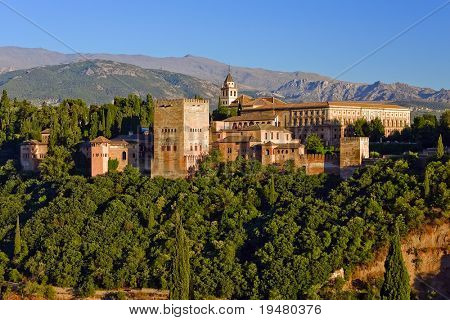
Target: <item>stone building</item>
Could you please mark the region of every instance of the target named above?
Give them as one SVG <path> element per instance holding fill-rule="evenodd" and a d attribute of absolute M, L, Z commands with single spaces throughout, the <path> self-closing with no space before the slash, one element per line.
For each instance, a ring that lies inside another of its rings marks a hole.
<path fill-rule="evenodd" d="M 235 100 L 236 100 L 238 94 L 238 90 L 236 84 L 233 79 L 230 72 L 228 74 L 225 80 L 221 89 L 221 92 L 219 100 L 220 106 L 224 106 L 228 107 Z"/>
<path fill-rule="evenodd" d="M 178 178 L 185 177 L 197 168 L 198 164 L 209 151 L 209 101 L 200 99 L 174 99 L 170 100 L 157 100 L 155 103 L 153 137 L 154 148 L 151 172 L 151 177 L 160 176 L 171 178 Z"/>
<path fill-rule="evenodd" d="M 41 137 L 40 141 L 36 140 L 30 140 L 23 142 L 20 146 L 20 162 L 23 170 L 28 171 L 38 171 L 39 163 L 47 156 L 48 150 L 48 146 L 50 133 L 50 129 L 46 129 L 41 132 Z"/>
<path fill-rule="evenodd" d="M 410 109 L 392 104 L 385 104 L 373 102 L 356 102 L 352 101 L 332 102 L 321 102 L 287 103 L 275 98 L 259 98 L 253 99 L 247 96 L 240 96 L 230 105 L 238 106 L 241 111 L 241 117 L 245 117 L 246 121 L 253 121 L 262 115 L 270 113 L 277 116 L 279 125 L 292 131 L 295 137 L 304 141 L 308 135 L 315 133 L 323 140 L 326 145 L 332 145 L 338 147 L 341 137 L 349 136 L 348 126 L 357 120 L 362 118 L 370 121 L 379 118 L 385 127 L 385 134 L 389 135 L 396 131 L 400 131 L 404 128 L 410 125 Z"/>
<path fill-rule="evenodd" d="M 356 169 L 360 167 L 364 159 L 369 158 L 369 137 L 345 137 L 341 139 L 339 155 L 340 159 L 340 173 L 341 177 L 346 178 L 350 176 Z"/>
<path fill-rule="evenodd" d="M 80 149 L 87 161 L 87 166 L 90 176 L 95 176 L 105 174 L 109 171 L 109 160 L 117 160 L 117 171 L 123 171 L 128 164 L 139 169 L 145 173 L 150 173 L 150 166 L 152 155 L 152 146 L 151 135 L 148 129 L 141 129 L 138 134 L 121 135 L 110 139 L 100 136 L 90 141 L 85 142 L 81 144 Z"/>
<path fill-rule="evenodd" d="M 300 144 L 300 141 L 292 138 L 292 133 L 287 129 L 264 123 L 265 124 L 254 124 L 254 125 L 229 129 L 220 129 L 217 131 L 212 130 L 210 135 L 215 137 L 211 147 L 220 151 L 223 160 L 227 162 L 236 160 L 237 156 L 247 159 L 255 159 L 260 161 L 264 164 L 282 164 L 289 160 L 295 160 L 297 155 L 304 154 L 304 146 Z"/>

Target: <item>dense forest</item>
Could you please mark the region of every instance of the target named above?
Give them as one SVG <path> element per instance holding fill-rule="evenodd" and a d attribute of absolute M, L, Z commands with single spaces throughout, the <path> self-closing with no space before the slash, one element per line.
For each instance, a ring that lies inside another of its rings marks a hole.
<path fill-rule="evenodd" d="M 77 99 L 66 99 L 56 107 L 45 104 L 38 106 L 33 105 L 27 100 L 10 99 L 4 89 L 0 101 L 0 147 L 4 142 L 15 143 L 29 139 L 40 139 L 40 131 L 49 127 L 52 131 L 50 143 L 50 148 L 55 145 L 62 146 L 72 150 L 80 142 L 85 139 L 92 139 L 100 135 L 109 138 L 119 134 L 127 134 L 131 131 L 136 133 L 138 126 L 147 127 L 153 123 L 153 100 L 150 94 L 143 100 L 134 94 L 127 97 L 116 97 L 112 103 L 108 104 L 87 106 L 83 100 Z"/>
<path fill-rule="evenodd" d="M 263 166 L 258 162 L 240 159 L 226 164 L 220 162 L 220 155 L 214 152 L 201 164 L 201 168 L 192 178 L 173 180 L 142 175 L 137 169 L 128 166 L 123 173 L 112 172 L 104 176 L 90 178 L 74 174 L 71 154 L 79 141 L 102 134 L 108 137 L 134 130 L 139 126 L 151 126 L 153 102 L 150 95 L 144 101 L 138 97 L 116 98 L 112 104 L 87 107 L 82 100 L 66 100 L 58 106 L 33 106 L 26 101 L 10 100 L 4 91 L 0 103 L 0 142 L 3 147 L 31 138 L 39 138 L 40 130 L 50 127 L 52 131 L 49 156 L 43 160 L 40 174 L 23 174 L 15 161 L 9 160 L 0 166 L 0 289 L 3 296 L 7 295 L 11 283 L 73 287 L 80 297 L 91 295 L 96 288 L 148 287 L 166 289 L 179 288 L 174 296 L 184 298 L 266 299 L 341 298 L 381 299 L 381 286 L 379 282 L 368 284 L 364 290 L 344 291 L 339 281 L 330 285 L 329 278 L 334 271 L 343 267 L 347 276 L 356 265 L 370 261 L 377 249 L 390 243 L 396 233 L 403 235 L 427 222 L 450 217 L 450 158 L 443 150 L 442 138 L 436 155 L 425 161 L 412 152 L 396 160 L 384 159 L 360 169 L 347 181 L 325 174 L 310 176 L 288 163 L 285 167 Z M 440 121 L 425 116 L 414 121 L 409 139 L 425 139 L 430 129 L 433 147 L 441 135 L 448 145 L 450 112 L 446 112 Z M 407 133 L 399 133 L 405 139 Z"/>
<path fill-rule="evenodd" d="M 189 296 L 196 299 L 213 297 L 237 299 L 273 298 L 288 299 L 330 297 L 342 297 L 340 290 L 322 292 L 332 271 L 343 268 L 348 272 L 356 265 L 371 260 L 377 248 L 387 244 L 395 227 L 403 234 L 427 221 L 450 216 L 450 164 L 448 156 L 432 159 L 422 170 L 416 157 L 399 160 L 380 160 L 374 165 L 363 168 L 345 182 L 328 175 L 307 176 L 303 170 L 287 166 L 283 168 L 264 167 L 258 162 L 240 160 L 227 164 L 219 163 L 213 153 L 202 165 L 200 171 L 190 180 L 171 180 L 144 176 L 130 166 L 122 173 L 112 173 L 94 178 L 72 176 L 24 178 L 16 170 L 11 161 L 0 168 L 0 280 L 19 282 L 25 279 L 38 283 L 77 288 L 80 296 L 92 294 L 94 288 L 147 287 L 170 289 L 172 280 L 173 263 L 178 251 L 177 230 L 182 222 L 189 274 Z M 366 292 L 349 293 L 343 297 L 379 298 L 379 287 L 374 283 Z"/>

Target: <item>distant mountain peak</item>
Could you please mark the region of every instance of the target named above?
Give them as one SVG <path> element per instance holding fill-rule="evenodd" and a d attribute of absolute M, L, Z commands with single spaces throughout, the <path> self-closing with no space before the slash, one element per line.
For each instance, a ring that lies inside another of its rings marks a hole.
<path fill-rule="evenodd" d="M 231 66 L 233 78 L 241 92 L 257 95 L 266 94 L 284 96 L 288 101 L 347 100 L 372 100 L 381 101 L 386 100 L 421 101 L 443 103 L 450 103 L 450 90 L 442 89 L 438 91 L 428 88 L 421 88 L 402 83 L 394 83 L 388 84 L 378 81 L 371 84 L 363 83 L 356 83 L 334 79 L 314 73 L 302 72 L 284 72 L 267 70 L 260 68 L 239 67 Z M 228 65 L 211 59 L 187 54 L 183 57 L 158 58 L 142 55 L 112 54 L 95 54 L 84 54 L 91 59 L 90 69 L 84 65 L 84 77 L 97 78 L 108 78 L 112 76 L 129 77 L 137 80 L 145 77 L 146 71 L 141 68 L 154 69 L 152 74 L 157 75 L 156 70 L 176 73 L 178 78 L 180 73 L 197 79 L 189 81 L 197 83 L 203 79 L 202 85 L 207 87 L 212 85 L 216 87 L 222 83 L 228 71 Z M 76 54 L 66 54 L 40 49 L 13 47 L 0 47 L 0 73 L 11 75 L 13 70 L 29 69 L 40 66 L 70 65 L 71 72 L 83 72 L 80 65 L 73 65 L 74 62 L 80 62 L 80 56 Z M 176 84 L 172 81 L 173 86 L 172 90 L 156 90 L 159 94 L 165 93 L 170 97 L 176 90 Z M 107 93 L 108 85 L 99 84 Z M 60 76 L 65 74 L 62 70 L 58 70 Z M 216 97 L 218 92 L 213 93 Z"/>

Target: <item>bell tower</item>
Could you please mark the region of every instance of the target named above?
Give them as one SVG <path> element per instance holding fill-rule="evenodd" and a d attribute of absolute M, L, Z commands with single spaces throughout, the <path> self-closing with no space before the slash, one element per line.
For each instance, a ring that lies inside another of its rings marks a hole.
<path fill-rule="evenodd" d="M 229 67 L 229 71 L 227 76 L 224 81 L 223 85 L 221 89 L 220 99 L 220 106 L 229 106 L 233 101 L 237 99 L 238 90 L 236 85 L 231 75 L 231 71 Z"/>

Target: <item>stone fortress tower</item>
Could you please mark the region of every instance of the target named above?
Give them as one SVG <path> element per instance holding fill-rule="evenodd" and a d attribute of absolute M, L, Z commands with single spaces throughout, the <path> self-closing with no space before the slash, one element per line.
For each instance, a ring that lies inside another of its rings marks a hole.
<path fill-rule="evenodd" d="M 197 169 L 199 163 L 209 151 L 209 101 L 201 99 L 171 99 L 169 100 L 157 100 L 155 104 L 154 119 L 154 149 L 151 173 L 151 177 L 160 176 L 171 178 L 183 178 Z"/>
<path fill-rule="evenodd" d="M 221 89 L 221 92 L 219 100 L 220 106 L 229 106 L 233 101 L 237 99 L 238 94 L 238 90 L 236 84 L 232 78 L 230 70 L 225 80 Z"/>

